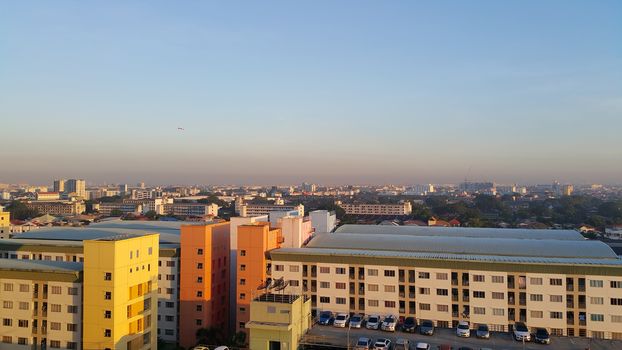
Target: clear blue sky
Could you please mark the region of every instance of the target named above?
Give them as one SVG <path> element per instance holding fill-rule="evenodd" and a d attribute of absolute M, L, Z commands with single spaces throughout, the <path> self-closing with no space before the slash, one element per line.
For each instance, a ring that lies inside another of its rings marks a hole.
<path fill-rule="evenodd" d="M 13 1 L 0 4 L 0 129 L 2 137 L 0 182 L 48 182 L 55 177 L 83 177 L 90 181 L 168 183 L 296 183 L 302 180 L 329 183 L 387 183 L 456 182 L 464 179 L 527 183 L 552 181 L 622 183 L 622 1 L 358 1 L 172 1 Z"/>

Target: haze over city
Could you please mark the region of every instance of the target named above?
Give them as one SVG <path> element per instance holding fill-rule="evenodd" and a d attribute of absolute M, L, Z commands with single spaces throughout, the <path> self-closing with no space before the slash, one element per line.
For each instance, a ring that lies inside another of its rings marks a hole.
<path fill-rule="evenodd" d="M 4 3 L 0 12 L 1 63 L 0 68 L 0 107 L 4 146 L 0 150 L 0 161 L 11 165 L 0 172 L 3 182 L 49 183 L 53 178 L 82 177 L 92 182 L 207 183 L 269 184 L 308 181 L 331 184 L 356 183 L 457 183 L 465 179 L 514 183 L 549 183 L 553 180 L 578 183 L 621 183 L 622 161 L 619 133 L 622 127 L 622 40 L 621 3 L 617 1 L 477 2 L 389 2 L 355 1 L 298 3 L 280 2 L 240 3 L 88 3 L 59 1 L 38 3 L 20 2 Z"/>

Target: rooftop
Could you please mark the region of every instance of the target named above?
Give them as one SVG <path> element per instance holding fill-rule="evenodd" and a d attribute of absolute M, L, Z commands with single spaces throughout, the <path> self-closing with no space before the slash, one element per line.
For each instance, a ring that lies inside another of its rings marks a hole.
<path fill-rule="evenodd" d="M 482 228 L 444 227 L 416 226 L 396 226 L 374 225 L 343 225 L 336 229 L 335 233 L 375 234 L 382 235 L 387 234 L 400 235 L 423 236 L 469 237 L 476 238 L 495 238 L 528 239 L 563 240 L 569 240 L 584 241 L 585 239 L 578 231 L 570 230 L 525 229 Z"/>
<path fill-rule="evenodd" d="M 65 262 L 41 260 L 8 259 L 0 259 L 0 270 L 30 271 L 47 272 L 78 272 L 83 270 L 83 264 L 78 262 Z"/>
<path fill-rule="evenodd" d="M 254 301 L 266 302 L 270 302 L 290 304 L 294 303 L 299 297 L 298 295 L 285 294 L 281 294 L 267 293 L 268 294 L 263 294 L 255 298 Z"/>

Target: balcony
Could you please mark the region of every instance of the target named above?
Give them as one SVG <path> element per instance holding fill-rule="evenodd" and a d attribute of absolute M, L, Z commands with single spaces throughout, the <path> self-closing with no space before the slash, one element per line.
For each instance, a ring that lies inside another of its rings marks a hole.
<path fill-rule="evenodd" d="M 359 272 L 358 279 L 361 280 L 365 280 L 365 275 L 360 273 Z"/>
<path fill-rule="evenodd" d="M 458 286 L 458 280 L 456 279 L 452 279 L 451 282 L 452 285 L 454 286 Z"/>
<path fill-rule="evenodd" d="M 401 298 L 405 298 L 405 292 L 401 291 L 403 292 L 399 292 L 399 297 Z"/>
<path fill-rule="evenodd" d="M 566 287 L 566 291 L 574 291 L 574 285 L 572 284 L 567 284 Z"/>
<path fill-rule="evenodd" d="M 519 305 L 521 306 L 525 306 L 526 304 L 526 299 L 519 299 Z"/>
<path fill-rule="evenodd" d="M 453 301 L 457 302 L 459 299 L 458 295 L 452 295 L 452 301 Z"/>
<path fill-rule="evenodd" d="M 512 282 L 508 281 L 507 286 L 508 289 L 514 289 L 515 287 L 515 286 L 514 282 Z"/>
<path fill-rule="evenodd" d="M 586 288 L 585 285 L 579 285 L 578 290 L 580 292 L 585 292 Z"/>
<path fill-rule="evenodd" d="M 462 280 L 462 286 L 469 286 L 469 280 Z"/>
<path fill-rule="evenodd" d="M 409 292 L 409 298 L 415 298 L 415 292 Z"/>
<path fill-rule="evenodd" d="M 354 288 L 349 288 L 349 294 L 355 294 L 356 289 Z"/>
<path fill-rule="evenodd" d="M 567 301 L 566 306 L 567 304 L 567 308 L 574 308 L 574 302 L 572 301 Z"/>
<path fill-rule="evenodd" d="M 311 288 L 311 292 L 317 292 L 317 287 L 313 286 Z"/>
<path fill-rule="evenodd" d="M 349 279 L 350 279 L 354 280 L 355 278 L 355 274 L 354 273 L 350 273 L 349 275 Z"/>
<path fill-rule="evenodd" d="M 586 303 L 584 302 L 579 302 L 578 304 L 578 308 L 581 309 L 585 309 L 586 307 Z"/>
<path fill-rule="evenodd" d="M 586 326 L 586 320 L 579 320 L 579 326 Z"/>
<path fill-rule="evenodd" d="M 465 295 L 463 295 L 463 299 L 462 297 L 463 302 L 469 302 L 469 298 L 470 300 L 469 296 Z"/>
<path fill-rule="evenodd" d="M 457 311 L 452 311 L 452 317 L 456 318 L 459 317 L 459 312 Z"/>
<path fill-rule="evenodd" d="M 567 319 L 567 325 L 574 325 L 574 319 L 568 318 Z"/>

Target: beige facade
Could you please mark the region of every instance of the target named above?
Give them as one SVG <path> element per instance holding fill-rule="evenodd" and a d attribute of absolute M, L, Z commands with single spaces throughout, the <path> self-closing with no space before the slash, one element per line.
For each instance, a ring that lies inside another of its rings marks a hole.
<path fill-rule="evenodd" d="M 64 216 L 71 215 L 82 214 L 86 209 L 85 205 L 83 201 L 77 200 L 79 201 L 31 201 L 24 203 L 28 208 L 36 210 L 41 214 L 47 214 L 59 216 Z"/>
<path fill-rule="evenodd" d="M 402 204 L 341 204 L 340 206 L 345 210 L 346 214 L 351 215 L 376 215 L 401 216 L 410 215 L 412 212 L 412 207 L 410 202 L 406 202 Z"/>

